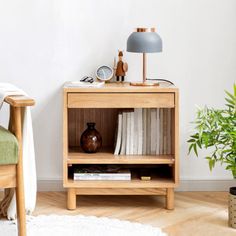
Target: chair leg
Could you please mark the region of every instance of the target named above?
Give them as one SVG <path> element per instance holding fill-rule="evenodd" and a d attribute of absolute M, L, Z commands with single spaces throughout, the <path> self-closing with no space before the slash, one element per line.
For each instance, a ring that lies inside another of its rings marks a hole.
<path fill-rule="evenodd" d="M 21 108 L 17 107 L 14 109 L 15 127 L 15 134 L 18 140 L 19 150 L 19 158 L 17 166 L 16 181 L 16 198 L 17 210 L 18 230 L 18 235 L 21 236 L 26 236 L 26 224 L 25 205 L 24 189 L 23 170 L 22 150 L 22 137 L 21 118 Z"/>
<path fill-rule="evenodd" d="M 17 212 L 18 230 L 18 236 L 26 236 L 26 222 L 25 205 L 24 190 L 23 179 L 23 175 L 22 170 L 19 174 L 20 171 L 17 170 L 17 179 L 16 196 Z"/>

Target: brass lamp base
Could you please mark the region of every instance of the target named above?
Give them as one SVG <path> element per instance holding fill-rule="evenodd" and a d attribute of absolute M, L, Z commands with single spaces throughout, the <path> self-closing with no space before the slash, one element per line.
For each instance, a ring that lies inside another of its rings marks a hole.
<path fill-rule="evenodd" d="M 130 85 L 133 86 L 157 86 L 161 85 L 157 82 L 148 82 L 144 81 L 146 82 L 131 82 Z"/>

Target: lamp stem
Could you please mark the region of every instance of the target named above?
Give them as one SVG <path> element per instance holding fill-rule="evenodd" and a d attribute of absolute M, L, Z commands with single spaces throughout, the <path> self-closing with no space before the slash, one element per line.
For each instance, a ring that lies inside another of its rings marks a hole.
<path fill-rule="evenodd" d="M 143 83 L 147 82 L 146 81 L 146 53 L 143 53 Z"/>

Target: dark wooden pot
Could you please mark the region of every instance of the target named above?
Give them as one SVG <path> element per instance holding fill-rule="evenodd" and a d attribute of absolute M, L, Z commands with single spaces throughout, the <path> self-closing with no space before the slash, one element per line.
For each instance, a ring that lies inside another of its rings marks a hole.
<path fill-rule="evenodd" d="M 81 136 L 80 142 L 81 148 L 85 151 L 83 152 L 90 153 L 95 153 L 99 151 L 102 146 L 102 138 L 100 134 L 95 128 L 95 123 L 94 123 L 90 122 L 92 123 L 87 123 L 87 128 L 83 133 Z"/>

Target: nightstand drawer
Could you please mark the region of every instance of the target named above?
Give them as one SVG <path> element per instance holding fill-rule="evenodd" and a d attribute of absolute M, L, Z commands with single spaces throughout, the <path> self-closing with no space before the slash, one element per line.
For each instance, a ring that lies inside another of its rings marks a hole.
<path fill-rule="evenodd" d="M 158 108 L 156 107 L 163 108 L 171 108 L 175 106 L 174 93 L 68 93 L 68 108 Z"/>

